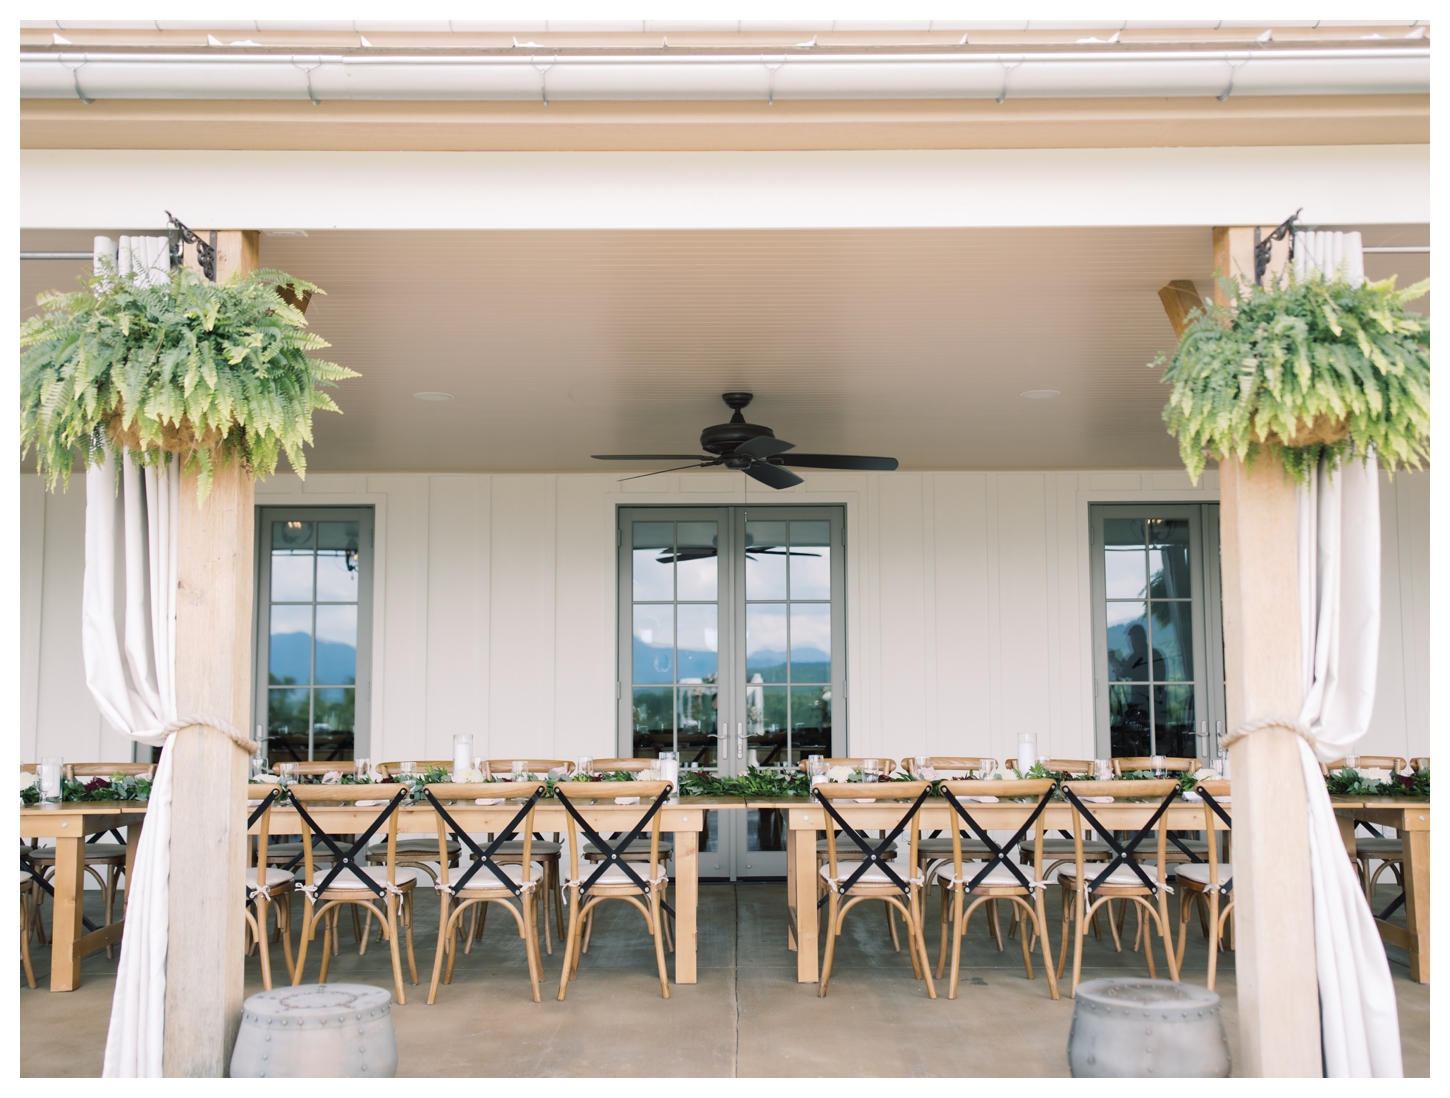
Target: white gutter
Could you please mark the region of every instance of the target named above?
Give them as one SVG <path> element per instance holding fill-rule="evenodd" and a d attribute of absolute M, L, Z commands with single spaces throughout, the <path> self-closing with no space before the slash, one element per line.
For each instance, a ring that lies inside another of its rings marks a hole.
<path fill-rule="evenodd" d="M 550 53 L 456 56 L 236 53 L 23 53 L 19 56 L 21 97 L 103 99 L 394 100 L 479 100 L 488 101 L 965 99 L 1043 98 L 1429 94 L 1429 48 L 1078 53 L 605 56 Z"/>

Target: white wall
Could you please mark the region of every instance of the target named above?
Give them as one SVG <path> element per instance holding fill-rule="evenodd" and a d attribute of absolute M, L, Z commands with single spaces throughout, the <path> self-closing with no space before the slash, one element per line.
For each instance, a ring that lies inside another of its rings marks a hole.
<path fill-rule="evenodd" d="M 472 731 L 483 754 L 554 757 L 615 752 L 615 508 L 627 504 L 844 503 L 847 509 L 847 585 L 850 747 L 854 754 L 1013 754 L 1018 729 L 1038 731 L 1041 750 L 1063 758 L 1093 756 L 1087 510 L 1089 502 L 1216 499 L 1214 473 L 1194 490 L 1181 472 L 1069 472 L 822 474 L 785 493 L 743 492 L 737 473 L 671 474 L 621 487 L 613 475 L 382 475 L 279 477 L 258 486 L 258 504 L 373 505 L 376 509 L 373 719 L 375 758 L 449 757 L 453 732 Z M 83 485 L 53 497 L 30 475 L 22 478 L 21 757 L 126 758 L 120 737 L 105 729 L 85 689 L 79 642 Z M 1403 474 L 1383 482 L 1384 616 L 1379 692 L 1374 724 L 1361 752 L 1429 753 L 1428 675 L 1429 477 Z"/>

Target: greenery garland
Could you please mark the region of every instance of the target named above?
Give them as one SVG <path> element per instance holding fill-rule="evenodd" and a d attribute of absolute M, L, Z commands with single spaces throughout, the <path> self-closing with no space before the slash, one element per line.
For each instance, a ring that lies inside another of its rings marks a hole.
<path fill-rule="evenodd" d="M 198 498 L 207 496 L 216 465 L 240 460 L 257 479 L 272 474 L 283 451 L 295 472 L 305 476 L 304 444 L 312 444 L 311 416 L 317 410 L 340 411 L 324 390 L 355 371 L 307 355 L 330 344 L 307 330 L 302 312 L 280 296 L 290 291 L 294 301 L 317 287 L 278 271 L 262 270 L 218 285 L 187 270 L 180 270 L 159 285 L 109 271 L 89 279 L 83 291 L 39 295 L 40 313 L 21 324 L 21 453 L 34 449 L 48 488 L 67 482 L 78 453 L 84 465 L 101 461 L 107 448 L 129 447 L 143 464 L 165 464 L 174 453 L 198 479 Z"/>
<path fill-rule="evenodd" d="M 1163 415 L 1170 433 L 1178 438 L 1182 461 L 1196 483 L 1208 456 L 1252 462 L 1263 445 L 1275 443 L 1290 474 L 1305 484 L 1323 456 L 1334 469 L 1347 454 L 1367 455 L 1373 448 L 1382 466 L 1420 468 L 1428 457 L 1430 404 L 1429 317 L 1406 311 L 1405 304 L 1429 292 L 1428 279 L 1398 291 L 1392 279 L 1353 286 L 1343 279 L 1290 278 L 1265 287 L 1223 283 L 1235 295 L 1232 307 L 1209 304 L 1194 310 L 1171 363 L 1161 353 L 1150 367 L 1168 366 L 1162 380 L 1173 388 Z"/>

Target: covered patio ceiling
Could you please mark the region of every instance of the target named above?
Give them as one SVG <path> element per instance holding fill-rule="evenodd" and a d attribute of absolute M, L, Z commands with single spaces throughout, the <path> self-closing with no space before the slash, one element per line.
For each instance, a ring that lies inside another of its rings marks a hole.
<path fill-rule="evenodd" d="M 318 472 L 399 471 L 597 472 L 625 467 L 590 460 L 590 453 L 692 453 L 702 428 L 727 418 L 720 392 L 745 389 L 757 395 L 746 416 L 807 451 L 892 455 L 908 470 L 1176 467 L 1176 447 L 1160 420 L 1165 391 L 1146 364 L 1174 340 L 1155 291 L 1171 279 L 1193 279 L 1205 295 L 1212 289 L 1211 233 L 1206 227 L 1175 228 L 381 232 L 325 231 L 262 238 L 262 263 L 321 284 L 328 296 L 313 299 L 307 319 L 334 346 L 325 355 L 362 373 L 336 393 L 345 416 L 319 415 L 309 468 Z M 21 314 L 32 312 L 38 291 L 72 286 L 81 263 L 23 262 Z M 1398 272 L 1402 286 L 1429 274 L 1427 254 L 1378 254 L 1365 259 L 1371 279 Z M 24 250 L 89 248 L 85 232 L 29 230 L 21 234 Z M 1427 244 L 1428 226 L 1367 227 L 1368 245 Z M 444 403 L 414 399 L 420 391 L 452 394 Z M 1058 390 L 1050 399 L 1026 399 L 1022 392 Z"/>

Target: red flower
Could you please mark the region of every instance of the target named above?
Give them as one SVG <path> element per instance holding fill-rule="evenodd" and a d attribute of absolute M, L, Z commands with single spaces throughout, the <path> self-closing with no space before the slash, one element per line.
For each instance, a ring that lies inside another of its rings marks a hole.
<path fill-rule="evenodd" d="M 94 792 L 111 787 L 111 783 L 109 779 L 102 777 L 95 777 L 85 784 L 83 788 L 88 792 Z"/>

